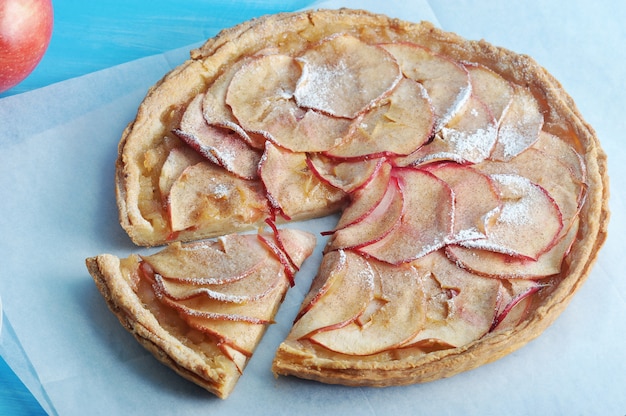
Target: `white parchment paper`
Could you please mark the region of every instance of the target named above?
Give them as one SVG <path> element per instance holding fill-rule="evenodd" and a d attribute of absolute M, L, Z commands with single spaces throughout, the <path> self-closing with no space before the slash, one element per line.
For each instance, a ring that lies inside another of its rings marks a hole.
<path fill-rule="evenodd" d="M 531 26 L 533 37 L 524 42 L 518 31 L 490 25 L 486 6 L 483 14 L 458 12 L 469 8 L 467 2 L 459 1 L 457 10 L 437 2 L 417 1 L 327 1 L 315 3 L 314 7 L 360 7 L 413 21 L 428 20 L 466 36 L 488 37 L 490 30 L 498 30 L 495 44 L 516 45 L 549 61 L 549 69 L 570 89 L 590 123 L 595 126 L 610 157 L 613 214 L 609 239 L 589 279 L 564 314 L 541 337 L 524 348 L 496 362 L 451 378 L 421 385 L 380 389 L 334 386 L 283 377 L 275 379 L 269 370 L 275 349 L 286 334 L 318 263 L 319 252 L 307 263 L 277 316 L 277 324 L 270 328 L 229 400 L 218 400 L 161 365 L 126 332 L 108 310 L 85 267 L 84 258 L 106 252 L 124 257 L 137 251 L 118 224 L 113 188 L 114 165 L 120 133 L 133 116 L 148 87 L 187 57 L 188 48 L 135 61 L 38 90 L 0 100 L 0 250 L 3 254 L 0 269 L 0 291 L 4 305 L 5 323 L 0 340 L 0 352 L 49 412 L 62 415 L 163 414 L 339 414 L 461 414 L 468 415 L 507 414 L 626 414 L 626 327 L 624 223 L 625 155 L 623 143 L 626 72 L 612 59 L 623 44 L 609 35 L 596 45 L 579 40 L 577 52 L 592 54 L 594 61 L 579 60 L 580 65 L 551 60 L 549 51 L 561 52 L 559 29 L 576 33 L 570 24 L 543 25 L 547 13 L 519 9 L 527 29 Z M 517 12 L 505 8 L 503 2 L 493 2 L 492 17 Z M 333 218 L 311 223 L 314 229 L 332 229 Z M 586 19 L 584 10 L 566 18 Z M 583 81 L 598 84 L 580 88 Z M 570 7 L 586 6 L 581 0 Z M 600 31 L 607 22 L 596 22 Z"/>

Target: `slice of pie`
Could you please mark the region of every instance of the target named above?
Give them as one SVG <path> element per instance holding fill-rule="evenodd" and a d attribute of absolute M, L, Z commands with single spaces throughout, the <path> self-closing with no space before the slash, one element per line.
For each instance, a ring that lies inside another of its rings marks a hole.
<path fill-rule="evenodd" d="M 206 238 L 269 224 L 340 214 L 337 225 L 322 234 L 328 238 L 320 268 L 290 332 L 278 350 L 273 365 L 274 373 L 350 385 L 386 386 L 432 380 L 477 367 L 515 350 L 540 334 L 558 316 L 587 276 L 605 239 L 609 214 L 606 158 L 595 135 L 561 85 L 532 59 L 481 41 L 469 41 L 425 23 L 415 24 L 362 11 L 343 9 L 273 15 L 250 21 L 220 33 L 192 52 L 189 60 L 166 76 L 149 91 L 134 120 L 124 132 L 119 148 L 116 183 L 120 222 L 135 243 L 147 246 Z M 215 348 L 230 357 L 234 370 L 243 368 L 236 358 L 252 350 L 237 345 L 235 335 Z M 164 278 L 146 278 L 144 284 L 162 294 L 175 279 L 165 273 Z M 125 267 L 149 275 L 135 260 Z M 166 298 L 181 303 L 178 287 Z M 176 320 L 187 328 L 196 321 Z"/>
<path fill-rule="evenodd" d="M 232 391 L 267 327 L 273 320 L 297 269 L 315 248 L 315 238 L 312 234 L 297 230 L 284 229 L 273 233 L 261 233 L 257 235 L 228 235 L 213 241 L 200 241 L 186 244 L 174 243 L 152 255 L 135 255 L 122 259 L 109 254 L 86 259 L 88 269 L 112 311 L 128 331 L 159 360 L 183 376 L 222 398 L 226 398 Z"/>

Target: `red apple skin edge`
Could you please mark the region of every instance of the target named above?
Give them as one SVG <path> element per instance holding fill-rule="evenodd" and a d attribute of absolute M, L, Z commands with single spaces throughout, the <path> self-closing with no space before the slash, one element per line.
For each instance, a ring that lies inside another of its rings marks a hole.
<path fill-rule="evenodd" d="M 49 44 L 53 28 L 53 9 L 51 0 L 0 0 L 0 94 L 20 83 L 34 70 L 42 58 Z"/>

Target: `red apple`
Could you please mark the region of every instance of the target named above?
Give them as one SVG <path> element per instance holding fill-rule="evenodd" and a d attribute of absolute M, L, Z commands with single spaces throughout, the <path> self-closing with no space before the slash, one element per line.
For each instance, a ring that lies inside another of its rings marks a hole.
<path fill-rule="evenodd" d="M 53 25 L 53 8 L 50 0 L 1 0 L 0 5 L 0 92 L 4 92 L 24 80 L 35 68 L 45 53 L 51 38 Z"/>

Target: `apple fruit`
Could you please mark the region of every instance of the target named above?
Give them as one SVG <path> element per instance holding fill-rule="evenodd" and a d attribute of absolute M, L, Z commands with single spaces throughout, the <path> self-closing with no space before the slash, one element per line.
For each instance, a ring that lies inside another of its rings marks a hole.
<path fill-rule="evenodd" d="M 41 60 L 50 42 L 53 26 L 53 8 L 50 0 L 1 0 L 0 5 L 0 92 L 3 92 L 15 86 L 23 80 L 31 73 Z"/>

